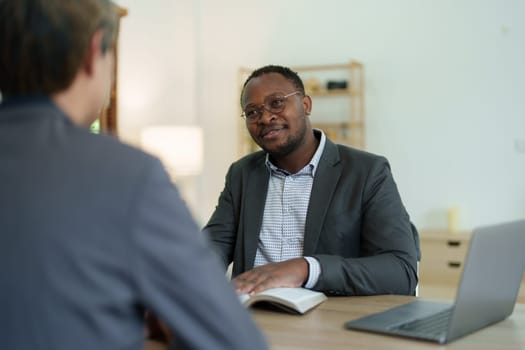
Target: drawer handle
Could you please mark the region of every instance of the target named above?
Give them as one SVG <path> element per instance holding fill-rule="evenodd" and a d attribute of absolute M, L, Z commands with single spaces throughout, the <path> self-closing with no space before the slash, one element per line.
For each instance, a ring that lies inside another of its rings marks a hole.
<path fill-rule="evenodd" d="M 452 268 L 460 268 L 461 266 L 461 262 L 453 261 L 449 261 L 448 264 L 449 267 Z"/>
<path fill-rule="evenodd" d="M 448 240 L 450 241 L 447 241 L 447 245 L 451 247 L 459 247 L 461 245 L 461 241 L 452 240 Z"/>

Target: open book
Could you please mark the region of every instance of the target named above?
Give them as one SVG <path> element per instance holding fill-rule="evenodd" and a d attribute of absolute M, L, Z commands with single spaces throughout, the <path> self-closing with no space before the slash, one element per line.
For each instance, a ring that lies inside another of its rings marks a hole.
<path fill-rule="evenodd" d="M 249 307 L 255 304 L 264 303 L 269 304 L 285 311 L 294 313 L 303 314 L 309 310 L 323 302 L 327 297 L 322 293 L 303 288 L 272 288 L 256 294 L 252 296 L 245 294 L 239 296 L 241 303 L 247 307 Z"/>

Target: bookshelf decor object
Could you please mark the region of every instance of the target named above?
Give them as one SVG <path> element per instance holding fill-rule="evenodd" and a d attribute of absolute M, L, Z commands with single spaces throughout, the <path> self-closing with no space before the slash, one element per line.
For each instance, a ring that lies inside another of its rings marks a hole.
<path fill-rule="evenodd" d="M 353 60 L 348 63 L 321 65 L 290 67 L 293 71 L 297 72 L 303 81 L 306 92 L 312 99 L 312 112 L 310 116 L 313 127 L 322 130 L 331 141 L 360 149 L 365 149 L 365 117 L 364 94 L 364 67 L 362 63 Z M 259 149 L 250 136 L 247 130 L 243 119 L 239 117 L 238 146 L 238 157 L 243 156 Z M 238 71 L 239 89 L 239 96 L 245 81 L 254 69 L 242 67 Z M 239 105 L 239 116 L 242 111 Z"/>

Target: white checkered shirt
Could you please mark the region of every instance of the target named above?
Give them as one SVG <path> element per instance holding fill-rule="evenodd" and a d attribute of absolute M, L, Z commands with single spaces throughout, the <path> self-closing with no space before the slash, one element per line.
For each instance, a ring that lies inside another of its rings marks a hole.
<path fill-rule="evenodd" d="M 321 139 L 318 148 L 309 163 L 297 173 L 291 174 L 284 170 L 280 169 L 270 162 L 268 154 L 266 158 L 266 166 L 270 172 L 270 176 L 262 224 L 254 266 L 258 266 L 270 263 L 279 262 L 303 256 L 305 224 L 311 191 L 317 166 L 326 142 L 326 138 L 323 132 L 319 130 L 314 130 L 316 136 L 320 134 Z M 316 284 L 321 272 L 319 263 L 314 257 L 304 257 L 309 265 L 309 276 L 304 287 L 311 288 Z"/>

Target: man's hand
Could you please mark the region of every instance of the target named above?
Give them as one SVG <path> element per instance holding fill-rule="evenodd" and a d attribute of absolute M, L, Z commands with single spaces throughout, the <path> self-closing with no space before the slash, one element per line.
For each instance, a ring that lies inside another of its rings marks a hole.
<path fill-rule="evenodd" d="M 309 266 L 307 261 L 303 258 L 295 258 L 282 262 L 269 264 L 257 267 L 251 270 L 238 275 L 233 281 L 237 293 L 242 294 L 246 293 L 252 295 L 267 289 L 281 287 L 300 287 L 306 282 L 309 272 Z"/>

